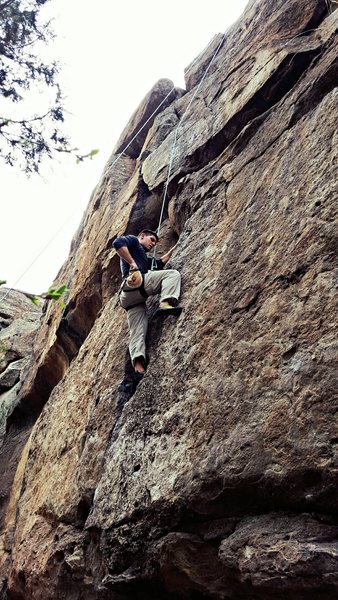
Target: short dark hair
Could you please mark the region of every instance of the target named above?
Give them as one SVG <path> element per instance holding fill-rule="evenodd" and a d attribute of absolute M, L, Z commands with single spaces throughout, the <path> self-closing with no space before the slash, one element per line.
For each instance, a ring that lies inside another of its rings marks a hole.
<path fill-rule="evenodd" d="M 150 235 L 154 235 L 156 238 L 156 239 L 158 243 L 159 238 L 157 233 L 154 231 L 150 229 L 143 229 L 139 232 L 138 237 L 142 234 Z"/>

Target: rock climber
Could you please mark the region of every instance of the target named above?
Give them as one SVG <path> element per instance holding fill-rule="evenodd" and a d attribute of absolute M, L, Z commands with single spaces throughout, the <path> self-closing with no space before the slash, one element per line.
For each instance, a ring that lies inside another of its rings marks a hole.
<path fill-rule="evenodd" d="M 137 236 L 133 235 L 120 236 L 113 241 L 113 246 L 120 258 L 120 266 L 123 280 L 120 290 L 120 304 L 126 310 L 130 336 L 129 345 L 129 350 L 136 377 L 141 380 L 146 370 L 146 337 L 148 322 L 146 300 L 148 296 L 160 294 L 160 302 L 157 314 L 180 314 L 182 308 L 177 305 L 180 293 L 181 277 L 178 271 L 173 269 L 163 269 L 171 256 L 175 246 L 159 259 L 151 258 L 146 254 L 154 249 L 158 241 L 158 234 L 150 229 L 143 229 Z"/>

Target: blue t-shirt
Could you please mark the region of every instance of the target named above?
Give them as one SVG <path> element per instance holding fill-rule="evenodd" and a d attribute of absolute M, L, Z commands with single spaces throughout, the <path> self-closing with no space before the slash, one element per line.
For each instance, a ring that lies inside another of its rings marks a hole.
<path fill-rule="evenodd" d="M 127 247 L 133 259 L 142 273 L 147 273 L 151 266 L 152 262 L 152 258 L 147 256 L 145 249 L 140 243 L 137 237 L 133 235 L 128 235 L 124 236 L 119 236 L 113 243 L 113 247 L 117 250 L 122 247 Z M 121 258 L 120 261 L 120 266 L 123 278 L 128 277 L 130 265 L 126 261 Z M 159 259 L 155 259 L 155 270 L 163 269 L 164 263 Z"/>

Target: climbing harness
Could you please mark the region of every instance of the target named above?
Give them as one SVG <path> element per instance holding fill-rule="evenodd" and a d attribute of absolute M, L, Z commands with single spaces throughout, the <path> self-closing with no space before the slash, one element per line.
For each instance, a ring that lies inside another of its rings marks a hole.
<path fill-rule="evenodd" d="M 139 269 L 130 269 L 128 276 L 123 278 L 122 282 L 117 295 L 117 301 L 114 308 L 115 308 L 120 304 L 127 311 L 131 308 L 139 304 L 141 304 L 149 297 L 144 287 L 144 277 Z M 122 292 L 127 293 L 127 297 L 125 297 L 128 302 L 128 306 L 123 306 L 120 297 Z M 140 302 L 140 295 L 142 299 Z"/>

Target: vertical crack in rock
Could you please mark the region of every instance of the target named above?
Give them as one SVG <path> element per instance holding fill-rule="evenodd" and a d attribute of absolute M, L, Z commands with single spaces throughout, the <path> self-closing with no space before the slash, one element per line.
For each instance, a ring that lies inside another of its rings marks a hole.
<path fill-rule="evenodd" d="M 323 99 L 327 95 L 337 86 L 338 58 L 336 58 L 332 63 L 330 67 L 319 79 L 316 86 L 312 86 L 311 91 L 298 101 L 295 111 L 290 122 L 290 127 L 293 126 L 311 110 L 314 110 Z"/>
<path fill-rule="evenodd" d="M 138 181 L 138 192 L 136 201 L 133 206 L 132 210 L 127 223 L 125 233 L 128 234 L 134 234 L 140 231 L 144 228 L 149 228 L 155 230 L 157 229 L 161 208 L 161 197 L 157 194 L 150 191 L 143 178 L 140 171 Z"/>

